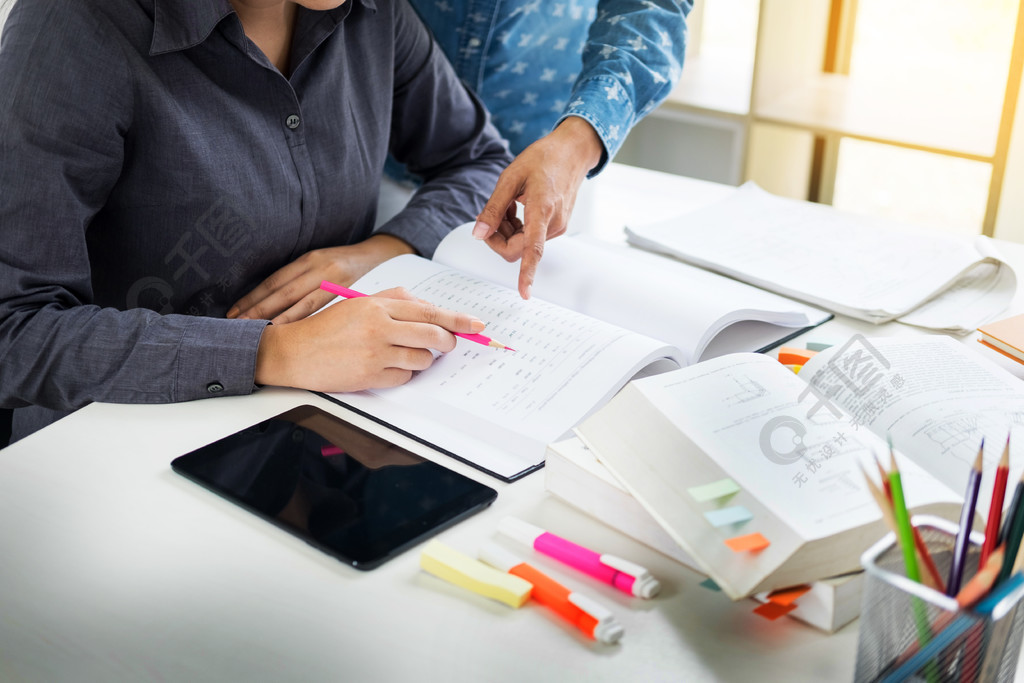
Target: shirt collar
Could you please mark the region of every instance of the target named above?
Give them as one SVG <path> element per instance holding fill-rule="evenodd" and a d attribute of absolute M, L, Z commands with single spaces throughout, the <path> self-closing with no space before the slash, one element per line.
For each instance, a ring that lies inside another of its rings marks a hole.
<path fill-rule="evenodd" d="M 213 31 L 219 22 L 234 11 L 228 0 L 154 0 L 154 31 L 149 54 L 154 55 L 186 49 L 202 43 Z M 331 18 L 337 25 L 349 13 L 351 3 L 358 2 L 373 12 L 377 10 L 375 0 L 349 0 L 338 8 L 322 12 Z"/>

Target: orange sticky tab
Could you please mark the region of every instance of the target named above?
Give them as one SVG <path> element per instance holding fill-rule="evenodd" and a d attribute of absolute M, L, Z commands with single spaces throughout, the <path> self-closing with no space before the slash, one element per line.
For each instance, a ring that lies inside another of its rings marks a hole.
<path fill-rule="evenodd" d="M 804 584 L 804 585 L 781 589 L 771 592 L 767 597 L 767 601 L 782 605 L 788 605 L 792 604 L 801 596 L 811 590 L 811 585 Z"/>
<path fill-rule="evenodd" d="M 767 602 L 760 605 L 752 611 L 765 618 L 773 621 L 783 616 L 796 609 L 797 605 L 793 604 L 785 605 L 773 602 Z"/>
<path fill-rule="evenodd" d="M 734 552 L 745 552 L 762 550 L 770 545 L 769 541 L 761 534 L 756 532 L 754 533 L 731 538 L 726 540 L 725 544 L 731 548 Z"/>
<path fill-rule="evenodd" d="M 818 353 L 817 351 L 784 346 L 779 348 L 778 357 L 779 362 L 786 365 L 803 365 L 812 357 Z"/>

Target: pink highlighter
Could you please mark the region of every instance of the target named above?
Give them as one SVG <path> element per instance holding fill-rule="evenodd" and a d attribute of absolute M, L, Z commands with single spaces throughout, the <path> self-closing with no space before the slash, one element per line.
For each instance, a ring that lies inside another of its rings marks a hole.
<path fill-rule="evenodd" d="M 498 529 L 499 533 L 579 570 L 628 594 L 643 598 L 653 598 L 660 589 L 660 584 L 645 568 L 613 555 L 600 554 L 516 518 L 506 517 L 501 520 Z"/>

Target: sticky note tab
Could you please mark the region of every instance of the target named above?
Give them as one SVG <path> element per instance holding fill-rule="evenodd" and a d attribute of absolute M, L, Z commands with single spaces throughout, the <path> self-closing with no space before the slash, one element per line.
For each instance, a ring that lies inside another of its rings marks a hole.
<path fill-rule="evenodd" d="M 779 362 L 785 365 L 803 365 L 812 357 L 817 354 L 817 351 L 784 346 L 779 349 L 778 356 Z"/>
<path fill-rule="evenodd" d="M 796 609 L 797 605 L 793 604 L 785 605 L 773 602 L 767 602 L 760 605 L 752 611 L 765 618 L 773 621 L 783 616 Z"/>
<path fill-rule="evenodd" d="M 832 344 L 821 342 L 808 342 L 804 345 L 808 350 L 820 352 L 830 348 Z"/>
<path fill-rule="evenodd" d="M 704 512 L 704 516 L 713 526 L 718 527 L 734 524 L 740 524 L 748 521 L 753 518 L 753 514 L 743 506 L 732 506 Z"/>
<path fill-rule="evenodd" d="M 786 367 L 796 374 L 800 374 L 799 373 L 803 366 L 801 365 L 787 365 L 784 367 Z"/>
<path fill-rule="evenodd" d="M 728 539 L 724 543 L 736 552 L 749 552 L 762 550 L 770 545 L 769 541 L 761 534 L 757 532 Z"/>
<path fill-rule="evenodd" d="M 699 584 L 701 586 L 707 589 L 717 592 L 721 592 L 721 589 L 715 581 L 711 578 L 707 578 Z"/>
<path fill-rule="evenodd" d="M 518 608 L 528 599 L 532 590 L 532 584 L 522 578 L 500 571 L 455 550 L 434 539 L 425 546 L 420 555 L 420 565 L 426 571 L 449 582 L 484 596 Z"/>
<path fill-rule="evenodd" d="M 740 487 L 730 478 L 725 478 L 708 484 L 692 487 L 688 489 L 689 494 L 698 502 L 704 502 L 710 500 L 718 499 L 735 494 L 740 491 Z"/>
<path fill-rule="evenodd" d="M 767 599 L 769 602 L 773 602 L 780 605 L 787 605 L 794 604 L 797 599 L 811 590 L 811 586 L 807 584 L 787 588 L 779 589 L 768 594 Z"/>

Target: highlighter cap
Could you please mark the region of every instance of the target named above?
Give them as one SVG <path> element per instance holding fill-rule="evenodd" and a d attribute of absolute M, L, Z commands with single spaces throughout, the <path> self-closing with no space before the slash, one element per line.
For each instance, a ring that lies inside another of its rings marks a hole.
<path fill-rule="evenodd" d="M 523 564 L 523 560 L 519 559 L 515 554 L 508 551 L 504 548 L 493 542 L 486 542 L 480 548 L 478 552 L 478 557 L 482 562 L 503 572 L 507 572 L 517 565 Z"/>
<path fill-rule="evenodd" d="M 616 620 L 610 610 L 591 598 L 577 593 L 571 593 L 568 598 L 570 602 L 597 622 L 593 634 L 594 638 L 600 642 L 607 644 L 615 644 L 624 634 L 624 628 Z"/>
<path fill-rule="evenodd" d="M 498 526 L 498 532 L 518 542 L 533 548 L 535 540 L 546 532 L 541 528 L 524 521 L 517 518 L 508 516 L 501 519 Z"/>

